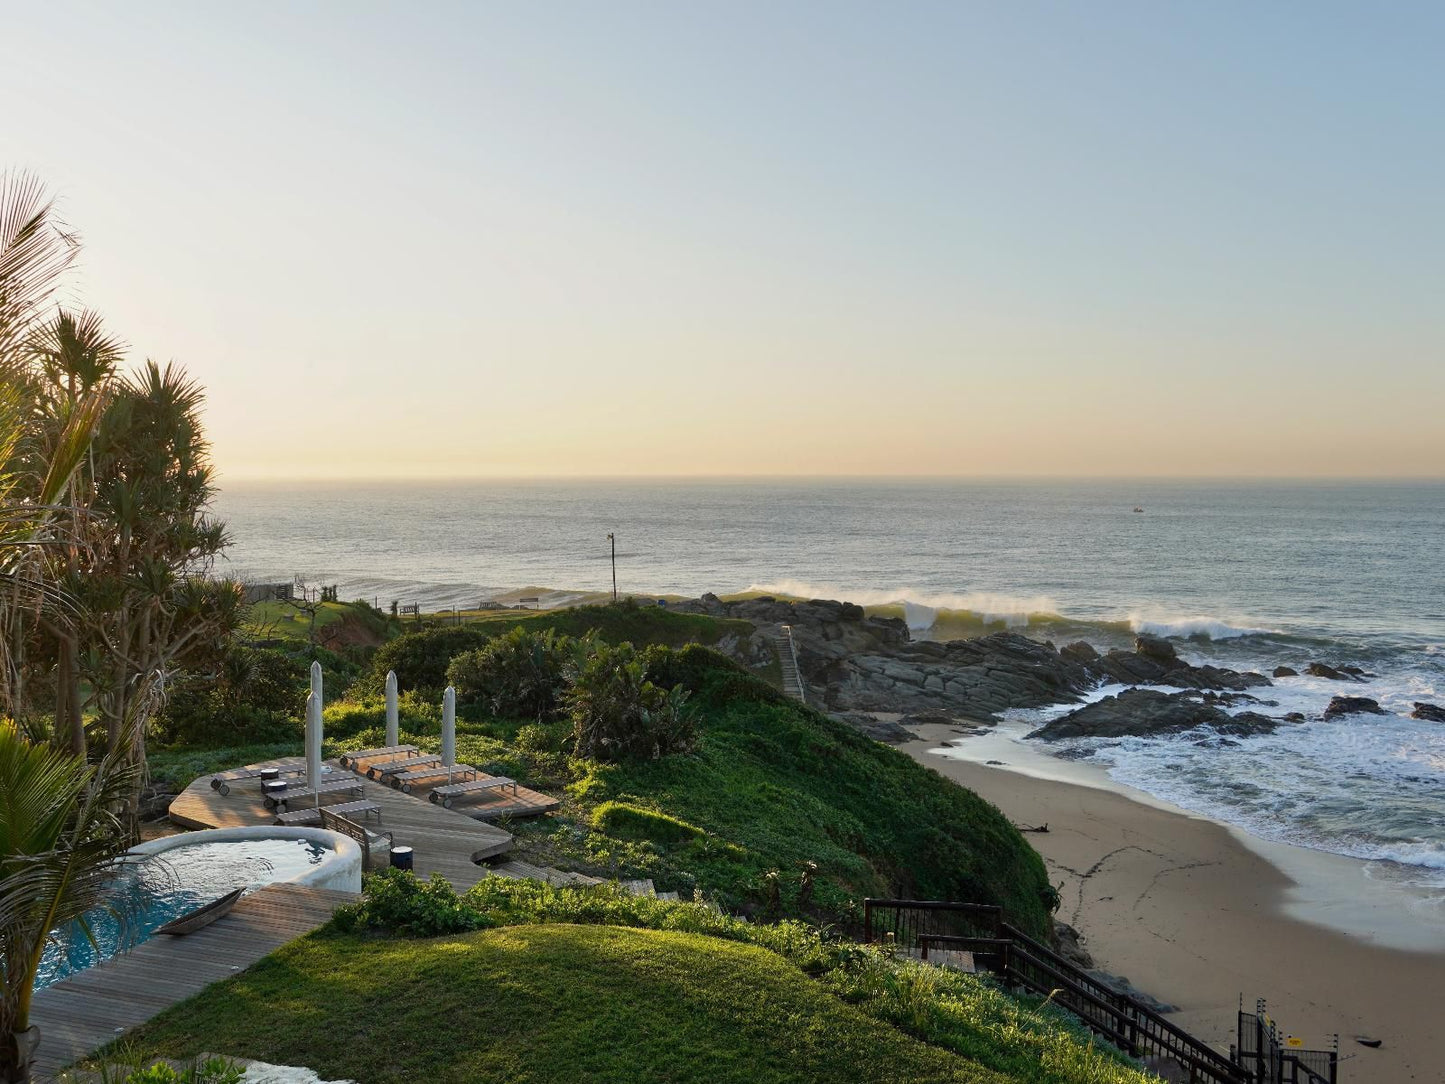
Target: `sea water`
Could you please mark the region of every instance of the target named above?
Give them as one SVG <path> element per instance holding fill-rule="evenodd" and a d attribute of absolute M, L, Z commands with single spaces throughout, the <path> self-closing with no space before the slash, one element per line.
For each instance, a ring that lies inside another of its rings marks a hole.
<path fill-rule="evenodd" d="M 611 592 L 610 532 L 616 535 L 618 586 L 624 592 L 664 596 L 755 591 L 852 600 L 906 618 L 916 637 L 951 638 L 1005 627 L 1060 644 L 1083 638 L 1102 648 L 1127 645 L 1140 630 L 1168 637 L 1189 660 L 1263 671 L 1317 661 L 1362 667 L 1373 675 L 1360 685 L 1296 676 L 1259 691 L 1271 715 L 1300 710 L 1310 721 L 1228 745 L 1200 733 L 1124 741 L 1067 743 L 1051 751 L 1088 759 L 1125 784 L 1267 839 L 1373 860 L 1382 876 L 1445 886 L 1445 725 L 1405 718 L 1415 701 L 1445 703 L 1445 482 L 639 480 L 225 485 L 216 508 L 235 538 L 224 571 L 248 579 L 335 584 L 341 597 L 448 607 L 525 594 L 556 604 Z M 1395 715 L 1319 719 L 1331 695 L 1370 696 Z M 1063 708 L 1014 715 L 1004 727 L 1020 735 Z"/>

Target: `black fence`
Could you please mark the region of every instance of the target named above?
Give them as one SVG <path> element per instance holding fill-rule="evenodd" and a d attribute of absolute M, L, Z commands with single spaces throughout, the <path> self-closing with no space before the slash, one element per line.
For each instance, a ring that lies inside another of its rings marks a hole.
<path fill-rule="evenodd" d="M 1336 1084 L 1339 1058 L 1337 1046 L 1328 1050 L 1305 1049 L 1292 1037 L 1281 1038 L 1276 1024 L 1268 1015 L 1261 1000 L 1253 1014 L 1241 1010 L 1238 1015 L 1237 1042 L 1234 1052 L 1235 1060 L 1247 1071 L 1250 1084 Z"/>
<path fill-rule="evenodd" d="M 1046 946 L 1004 922 L 1000 908 L 940 901 L 864 900 L 865 940 L 891 942 L 927 961 L 930 950 L 971 952 L 975 967 L 997 974 L 1006 984 L 1045 997 L 1075 1015 L 1089 1030 L 1132 1056 L 1156 1065 L 1172 1060 L 1186 1075 L 1191 1084 L 1255 1084 L 1245 1069 L 1133 999 L 1110 988 Z"/>

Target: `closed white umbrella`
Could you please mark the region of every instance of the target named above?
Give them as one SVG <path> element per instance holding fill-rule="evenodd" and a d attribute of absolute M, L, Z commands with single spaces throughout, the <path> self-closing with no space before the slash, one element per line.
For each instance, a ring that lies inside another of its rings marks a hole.
<path fill-rule="evenodd" d="M 452 768 L 455 763 L 455 689 L 449 685 L 444 692 L 442 731 L 442 760 L 448 770 L 448 784 L 451 780 Z"/>
<path fill-rule="evenodd" d="M 316 694 L 310 693 L 307 699 L 305 736 L 308 784 L 314 792 L 319 787 L 321 772 L 322 725 L 321 704 Z M 316 793 L 316 803 L 319 807 L 319 793 Z"/>
<path fill-rule="evenodd" d="M 385 746 L 390 747 L 399 746 L 398 686 L 395 671 L 388 671 L 385 681 L 385 697 L 386 729 Z"/>

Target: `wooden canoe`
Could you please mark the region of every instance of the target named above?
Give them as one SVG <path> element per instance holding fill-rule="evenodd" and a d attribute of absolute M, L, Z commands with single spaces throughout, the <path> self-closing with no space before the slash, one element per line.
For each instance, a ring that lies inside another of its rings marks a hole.
<path fill-rule="evenodd" d="M 157 928 L 153 933 L 180 936 L 195 932 L 227 914 L 245 892 L 245 888 L 238 888 Z"/>

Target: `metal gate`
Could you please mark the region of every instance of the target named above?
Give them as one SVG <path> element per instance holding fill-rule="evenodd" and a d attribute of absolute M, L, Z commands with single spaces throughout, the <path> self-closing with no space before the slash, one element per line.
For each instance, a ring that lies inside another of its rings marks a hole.
<path fill-rule="evenodd" d="M 1241 1010 L 1238 1015 L 1237 1044 L 1233 1053 L 1234 1059 L 1249 1075 L 1253 1084 L 1337 1084 L 1338 1060 L 1338 1036 L 1330 1050 L 1305 1050 L 1299 1041 L 1291 1038 L 1281 1039 L 1277 1025 L 1267 1013 L 1265 1003 L 1261 998 L 1252 1014 Z"/>

